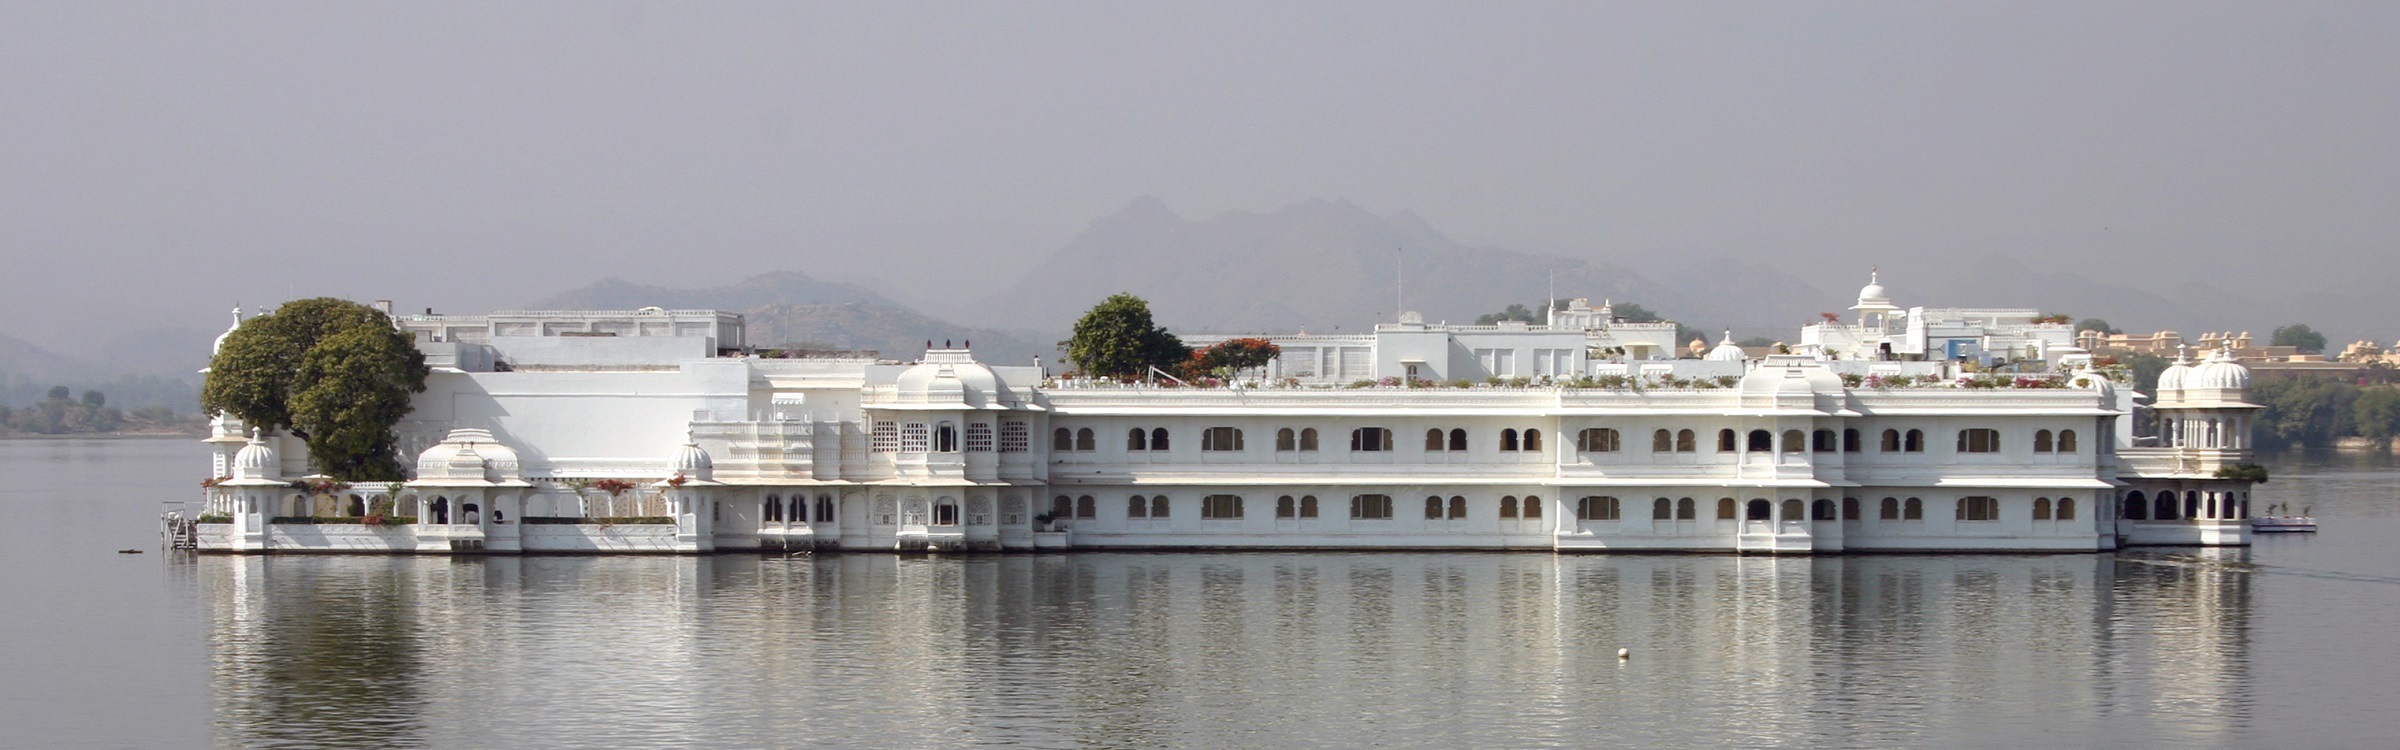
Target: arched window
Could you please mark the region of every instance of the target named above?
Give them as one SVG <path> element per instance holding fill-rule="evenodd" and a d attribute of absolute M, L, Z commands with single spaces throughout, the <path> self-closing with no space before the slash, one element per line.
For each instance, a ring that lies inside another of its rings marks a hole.
<path fill-rule="evenodd" d="M 1898 499 L 1890 496 L 1880 500 L 1878 520 L 1900 520 L 1900 507 Z"/>
<path fill-rule="evenodd" d="M 1773 513 L 1773 504 L 1765 499 L 1752 499 L 1746 505 L 1747 520 L 1771 520 Z"/>
<path fill-rule="evenodd" d="M 1427 496 L 1424 503 L 1424 518 L 1429 519 L 1440 519 L 1444 518 L 1445 505 L 1444 498 L 1437 496 Z"/>
<path fill-rule="evenodd" d="M 1901 448 L 1900 433 L 1894 429 L 1886 429 L 1881 434 L 1879 449 L 1883 452 L 1898 452 Z"/>
<path fill-rule="evenodd" d="M 1836 434 L 1831 429 L 1820 429 L 1813 432 L 1811 451 L 1822 453 L 1837 452 Z"/>
<path fill-rule="evenodd" d="M 1068 518 L 1073 517 L 1074 504 L 1071 497 L 1064 495 L 1055 496 L 1050 514 L 1054 518 Z"/>
<path fill-rule="evenodd" d="M 945 496 L 938 499 L 934 507 L 933 525 L 951 526 L 959 524 L 959 506 L 954 498 Z"/>
<path fill-rule="evenodd" d="M 2048 453 L 2053 452 L 2053 433 L 2045 428 L 2037 431 L 2034 435 L 2032 449 L 2036 453 Z"/>
<path fill-rule="evenodd" d="M 1139 519 L 1148 518 L 1148 501 L 1146 497 L 1139 495 L 1134 495 L 1128 498 L 1126 514 L 1128 518 Z"/>
<path fill-rule="evenodd" d="M 2063 521 L 2076 519 L 2076 501 L 2072 498 L 2062 497 L 2057 500 L 2056 505 L 2055 519 Z"/>
<path fill-rule="evenodd" d="M 1804 518 L 1805 509 L 1803 501 L 1796 499 L 1786 499 L 1782 506 L 1781 520 L 1796 521 Z"/>
<path fill-rule="evenodd" d="M 1075 450 L 1079 451 L 1088 452 L 1096 450 L 1095 433 L 1089 428 L 1079 428 L 1075 436 Z"/>
<path fill-rule="evenodd" d="M 1096 499 L 1089 495 L 1077 496 L 1075 517 L 1085 519 L 1096 518 Z"/>
<path fill-rule="evenodd" d="M 1860 500 L 1855 497 L 1845 497 L 1842 502 L 1842 519 L 1846 521 L 1856 521 L 1862 519 L 1862 512 Z"/>
<path fill-rule="evenodd" d="M 1696 452 L 1696 433 L 1689 429 L 1678 430 L 1676 437 L 1676 452 Z"/>
<path fill-rule="evenodd" d="M 1696 508 L 1694 499 L 1689 497 L 1677 499 L 1676 508 L 1676 520 L 1696 520 Z"/>
<path fill-rule="evenodd" d="M 2056 452 L 2063 453 L 2074 453 L 2078 451 L 2076 434 L 2074 430 L 2062 430 L 2058 435 L 2056 446 Z"/>
<path fill-rule="evenodd" d="M 1996 429 L 1986 428 L 1969 428 L 1960 430 L 1957 437 L 1956 450 L 1962 453 L 1993 453 L 2000 451 L 2000 435 Z"/>
<path fill-rule="evenodd" d="M 901 435 L 901 451 L 908 453 L 923 453 L 928 451 L 930 432 L 927 424 L 912 422 L 903 424 Z"/>
<path fill-rule="evenodd" d="M 1391 430 L 1385 428 L 1373 427 L 1355 428 L 1351 433 L 1351 450 L 1359 452 L 1383 452 L 1392 450 Z"/>
<path fill-rule="evenodd" d="M 2032 506 L 2031 519 L 2038 521 L 2046 521 L 2051 520 L 2052 512 L 2051 500 L 2046 497 L 2037 497 Z M 2036 436 L 2038 441 L 2040 436 Z"/>
<path fill-rule="evenodd" d="M 1954 520 L 1963 521 L 1997 521 L 1999 516 L 1998 498 L 1986 496 L 1969 496 L 1960 498 L 1956 503 Z"/>
<path fill-rule="evenodd" d="M 1054 429 L 1052 451 L 1067 452 L 1074 450 L 1073 434 L 1069 429 L 1062 427 Z"/>
<path fill-rule="evenodd" d="M 1239 452 L 1245 449 L 1243 431 L 1237 427 L 1210 427 L 1203 431 L 1203 452 Z"/>
<path fill-rule="evenodd" d="M 1452 496 L 1448 503 L 1448 518 L 1453 519 L 1464 519 L 1467 515 L 1467 500 L 1462 496 Z"/>
<path fill-rule="evenodd" d="M 787 520 L 797 523 L 808 523 L 811 519 L 809 512 L 809 504 L 806 497 L 799 495 L 794 495 L 787 500 L 788 506 Z"/>
<path fill-rule="evenodd" d="M 1654 432 L 1651 450 L 1655 453 L 1674 452 L 1673 437 L 1669 430 L 1659 429 Z"/>
<path fill-rule="evenodd" d="M 1149 451 L 1148 432 L 1142 428 L 1135 427 L 1128 430 L 1126 441 L 1126 451 Z"/>
<path fill-rule="evenodd" d="M 1291 428 L 1280 428 L 1277 433 L 1275 450 L 1279 452 L 1291 452 L 1297 449 L 1296 433 Z"/>
<path fill-rule="evenodd" d="M 1318 518 L 1318 501 L 1316 497 L 1312 495 L 1306 495 L 1301 498 L 1300 503 L 1300 518 Z"/>
<path fill-rule="evenodd" d="M 1672 501 L 1667 498 L 1662 497 L 1655 500 L 1653 506 L 1653 520 L 1672 520 Z"/>
<path fill-rule="evenodd" d="M 1523 498 L 1523 517 L 1529 519 L 1537 519 L 1543 517 L 1542 503 L 1539 497 L 1530 495 Z"/>
<path fill-rule="evenodd" d="M 1815 521 L 1831 521 L 1838 520 L 1836 504 L 1830 499 L 1816 499 L 1812 506 L 1811 519 Z"/>
<path fill-rule="evenodd" d="M 1449 443 L 1448 449 L 1452 451 L 1464 451 L 1468 449 L 1468 441 L 1467 432 L 1462 428 L 1454 428 L 1449 431 L 1448 437 Z"/>
<path fill-rule="evenodd" d="M 1910 497 L 1905 500 L 1903 504 L 1902 520 L 1923 520 L 1923 505 L 1921 499 L 1914 497 Z"/>
<path fill-rule="evenodd" d="M 1718 452 L 1732 452 L 1736 450 L 1737 436 L 1733 429 L 1722 429 L 1718 432 L 1717 447 Z"/>
<path fill-rule="evenodd" d="M 1425 437 L 1424 450 L 1431 452 L 1439 452 L 1444 450 L 1446 444 L 1443 431 L 1438 428 L 1432 428 L 1427 430 Z"/>
<path fill-rule="evenodd" d="M 816 502 L 816 511 L 813 517 L 816 523 L 832 523 L 837 521 L 835 510 L 835 499 L 830 495 L 820 495 Z"/>
<path fill-rule="evenodd" d="M 1167 518 L 1170 514 L 1170 498 L 1165 495 L 1156 495 L 1151 498 L 1151 518 Z"/>
<path fill-rule="evenodd" d="M 1753 452 L 1770 452 L 1774 451 L 1773 436 L 1767 430 L 1751 430 L 1747 436 L 1747 450 Z"/>
<path fill-rule="evenodd" d="M 1578 452 L 1617 452 L 1620 448 L 1619 434 L 1614 428 L 1585 428 L 1578 433 Z"/>
<path fill-rule="evenodd" d="M 1518 432 L 1512 428 L 1502 430 L 1499 439 L 1499 450 L 1507 453 L 1519 450 Z"/>
<path fill-rule="evenodd" d="M 766 496 L 762 504 L 762 521 L 771 522 L 781 522 L 783 518 L 783 504 L 781 498 L 777 495 L 770 494 Z"/>
<path fill-rule="evenodd" d="M 1583 521 L 1612 521 L 1619 520 L 1620 504 L 1618 498 L 1610 496 L 1586 496 L 1578 500 L 1577 509 L 1577 519 Z"/>
<path fill-rule="evenodd" d="M 2149 516 L 2149 502 L 2142 491 L 2132 491 L 2124 498 L 2121 507 L 2123 517 L 2129 520 L 2147 520 Z"/>
<path fill-rule="evenodd" d="M 1301 431 L 1299 450 L 1303 452 L 1313 452 L 1318 450 L 1318 432 L 1313 428 L 1305 428 Z"/>
<path fill-rule="evenodd" d="M 1843 452 L 1862 452 L 1861 432 L 1856 429 L 1843 429 Z"/>
<path fill-rule="evenodd" d="M 1355 520 L 1387 520 L 1393 517 L 1392 499 L 1389 495 L 1375 494 L 1364 494 L 1351 497 L 1351 518 Z"/>
<path fill-rule="evenodd" d="M 1737 504 L 1734 498 L 1726 497 L 1718 500 L 1716 518 L 1720 520 L 1735 520 L 1737 512 Z"/>
<path fill-rule="evenodd" d="M 1517 497 L 1513 496 L 1504 496 L 1499 503 L 1498 514 L 1500 518 L 1511 519 L 1518 517 Z"/>
<path fill-rule="evenodd" d="M 945 421 L 937 423 L 934 433 L 933 452 L 951 453 L 958 452 L 958 434 L 956 426 L 952 422 Z"/>
<path fill-rule="evenodd" d="M 965 447 L 967 452 L 993 452 L 993 432 L 990 424 L 982 422 L 972 422 L 967 426 L 966 431 Z"/>
<path fill-rule="evenodd" d="M 1154 451 L 1164 451 L 1169 449 L 1169 434 L 1166 428 L 1161 427 L 1151 430 L 1150 449 Z"/>
<path fill-rule="evenodd" d="M 1524 431 L 1521 447 L 1522 451 L 1541 451 L 1543 448 L 1541 431 L 1537 429 L 1528 429 Z"/>
<path fill-rule="evenodd" d="M 2199 493 L 2195 490 L 2186 490 L 2184 497 L 2184 503 L 2180 517 L 2187 519 L 2199 517 L 2200 508 Z"/>
<path fill-rule="evenodd" d="M 1904 434 L 1904 452 L 1923 452 L 1925 448 L 1924 433 L 1917 429 L 1911 429 Z"/>
<path fill-rule="evenodd" d="M 1293 519 L 1296 515 L 1296 502 L 1294 497 L 1287 495 L 1277 498 L 1276 511 L 1276 519 Z M 1283 431 L 1288 434 L 1289 430 Z"/>

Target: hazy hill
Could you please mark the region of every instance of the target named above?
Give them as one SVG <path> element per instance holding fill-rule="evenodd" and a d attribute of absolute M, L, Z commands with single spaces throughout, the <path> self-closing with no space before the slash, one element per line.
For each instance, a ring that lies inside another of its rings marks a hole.
<path fill-rule="evenodd" d="M 50 388 L 64 384 L 78 398 L 84 390 L 98 390 L 107 395 L 109 405 L 129 409 L 164 405 L 185 413 L 197 412 L 198 369 L 205 366 L 213 333 L 199 336 L 196 346 L 175 339 L 176 334 L 160 333 L 121 337 L 88 358 L 68 357 L 13 337 L 0 335 L 0 405 L 23 406 L 45 399 Z"/>
<path fill-rule="evenodd" d="M 1461 245 L 1407 211 L 1381 217 L 1345 201 L 1311 200 L 1270 213 L 1228 212 L 1206 220 L 1184 220 L 1156 198 L 1143 198 L 1100 220 L 1021 278 L 974 306 L 1003 328 L 1064 332 L 1090 306 L 1111 293 L 1130 292 L 1146 298 L 1162 323 L 1180 332 L 1266 332 L 1356 330 L 1394 319 L 1396 270 L 1402 278 L 1405 307 L 1435 321 L 1465 322 L 1513 303 L 1535 304 L 1555 288 L 1557 296 L 1634 301 L 1688 323 L 1750 327 L 1797 322 L 1827 304 L 1821 292 L 1766 265 L 1719 258 L 1700 265 L 1684 260 L 1659 264 L 1679 282 L 1664 285 L 1630 269 L 1581 259 Z"/>
<path fill-rule="evenodd" d="M 853 284 L 819 280 L 799 272 L 766 273 L 725 287 L 682 289 L 642 285 L 611 279 L 555 295 L 534 304 L 537 309 L 589 310 L 594 309 L 634 309 L 647 306 L 687 309 L 717 309 L 744 313 L 751 345 L 763 348 L 802 347 L 876 350 L 887 359 L 915 359 L 923 353 L 926 341 L 974 341 L 979 359 L 989 362 L 1023 363 L 1052 349 L 1048 342 L 1033 343 L 991 329 L 965 326 L 927 316 L 875 292 Z"/>

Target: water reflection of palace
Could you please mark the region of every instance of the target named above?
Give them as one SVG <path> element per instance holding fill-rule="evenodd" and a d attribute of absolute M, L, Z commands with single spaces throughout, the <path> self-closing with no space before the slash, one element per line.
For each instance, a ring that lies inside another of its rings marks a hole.
<path fill-rule="evenodd" d="M 1628 744 L 1925 744 L 1928 730 L 2003 737 L 2029 726 L 2130 741 L 2234 732 L 2246 720 L 2251 590 L 2241 564 L 2206 556 L 1683 557 L 1244 553 L 968 557 L 200 557 L 223 744 L 514 746 L 602 736 L 617 744 L 762 745 L 795 738 L 826 745 L 1206 746 L 1289 739 L 1292 746 L 1586 744 L 1593 735 Z"/>

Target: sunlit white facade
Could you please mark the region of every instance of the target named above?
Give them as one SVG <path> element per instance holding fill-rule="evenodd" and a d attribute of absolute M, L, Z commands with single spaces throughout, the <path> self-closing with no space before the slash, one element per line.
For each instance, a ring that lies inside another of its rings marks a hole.
<path fill-rule="evenodd" d="M 436 371 L 398 432 L 414 460 L 414 478 L 387 486 L 343 486 L 308 473 L 303 444 L 290 436 L 254 435 L 222 417 L 210 442 L 217 466 L 200 544 L 206 550 L 466 553 L 765 550 L 1020 550 L 1084 548 L 1365 548 L 1824 553 L 1867 551 L 2098 551 L 2129 544 L 2247 544 L 2248 484 L 2215 473 L 2249 459 L 2247 373 L 2223 357 L 2178 366 L 2152 409 L 2086 366 L 1998 378 L 1961 372 L 1957 362 L 1843 358 L 1823 351 L 1746 360 L 1728 343 L 1705 359 L 1646 360 L 1617 351 L 1594 358 L 1586 326 L 1458 331 L 1411 322 L 1356 338 L 1284 336 L 1280 368 L 1333 363 L 1338 375 L 1280 369 L 1232 387 L 1175 387 L 1057 380 L 1032 367 L 982 364 L 965 347 L 931 349 L 918 363 L 756 357 L 743 343 L 738 315 L 650 309 L 615 313 L 500 313 L 472 318 L 405 316 Z M 1562 371 L 1506 384 L 1453 386 L 1486 350 L 1528 352 Z"/>

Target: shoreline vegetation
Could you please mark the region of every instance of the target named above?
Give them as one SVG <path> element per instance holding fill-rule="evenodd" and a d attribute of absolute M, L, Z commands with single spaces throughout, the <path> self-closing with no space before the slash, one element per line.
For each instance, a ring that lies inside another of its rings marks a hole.
<path fill-rule="evenodd" d="M 196 436 L 205 434 L 207 420 L 197 415 L 179 413 L 165 406 L 146 407 L 127 412 L 108 405 L 106 394 L 97 390 L 85 390 L 78 399 L 65 385 L 51 388 L 45 399 L 28 406 L 12 407 L 0 406 L 0 438 L 21 437 L 72 437 L 117 435 Z"/>

